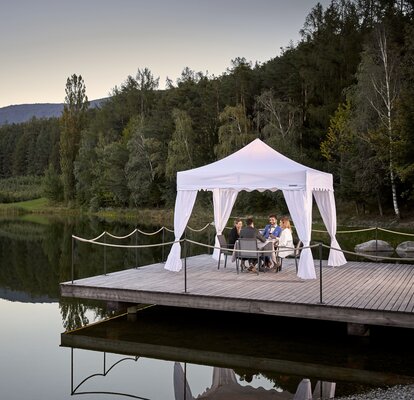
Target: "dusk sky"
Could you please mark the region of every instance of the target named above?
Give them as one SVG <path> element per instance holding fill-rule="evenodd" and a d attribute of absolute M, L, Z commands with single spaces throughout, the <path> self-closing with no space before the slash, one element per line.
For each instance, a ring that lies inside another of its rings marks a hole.
<path fill-rule="evenodd" d="M 288 46 L 291 39 L 295 44 L 300 38 L 299 32 L 309 12 L 317 4 L 317 0 L 110 0 L 16 0 L 10 1 L 0 0 L 0 107 L 14 104 L 37 103 L 60 103 L 64 102 L 66 78 L 74 73 L 82 75 L 85 81 L 87 94 L 90 100 L 107 97 L 115 86 L 120 86 L 129 75 L 135 76 L 137 69 L 148 67 L 155 77 L 160 77 L 160 88 L 164 87 L 166 76 L 175 82 L 185 67 L 219 77 L 231 64 L 231 60 L 243 56 L 249 61 L 262 63 L 280 54 L 280 48 Z M 325 9 L 331 0 L 320 0 Z"/>

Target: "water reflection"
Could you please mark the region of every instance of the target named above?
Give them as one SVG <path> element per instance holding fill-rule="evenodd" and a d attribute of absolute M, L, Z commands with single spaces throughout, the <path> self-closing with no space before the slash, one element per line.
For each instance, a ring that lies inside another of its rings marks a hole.
<path fill-rule="evenodd" d="M 136 319 L 122 316 L 72 332 L 61 334 L 61 345 L 91 353 L 99 352 L 139 357 L 136 367 L 129 363 L 130 372 L 123 370 L 123 375 L 133 376 L 133 388 L 127 394 L 140 398 L 159 398 L 152 391 L 161 386 L 166 387 L 173 382 L 168 398 L 182 399 L 300 399 L 323 398 L 352 394 L 378 386 L 414 383 L 414 362 L 412 354 L 407 354 L 405 346 L 410 345 L 411 333 L 403 330 L 385 331 L 374 331 L 371 338 L 348 338 L 344 325 L 311 321 L 298 321 L 280 318 L 194 310 L 186 310 L 155 306 L 139 312 Z M 209 382 L 201 389 L 195 382 L 194 376 L 188 370 L 201 365 L 210 367 L 204 373 L 203 380 Z M 151 360 L 157 364 L 151 369 L 153 376 L 137 382 L 146 369 L 138 366 L 145 360 Z M 155 387 L 141 394 L 140 387 L 150 380 Z M 168 368 L 167 377 L 156 374 L 163 368 Z M 112 388 L 113 381 L 104 386 Z M 78 379 L 81 381 L 90 375 L 86 375 Z"/>

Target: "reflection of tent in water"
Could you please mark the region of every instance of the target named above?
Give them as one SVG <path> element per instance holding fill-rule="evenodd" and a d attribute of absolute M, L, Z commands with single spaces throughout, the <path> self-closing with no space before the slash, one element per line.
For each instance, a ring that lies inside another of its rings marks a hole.
<path fill-rule="evenodd" d="M 182 367 L 180 363 L 175 362 L 174 369 L 174 384 L 175 400 L 206 400 L 210 399 L 221 400 L 267 400 L 276 399 L 281 400 L 285 399 L 298 400 L 327 399 L 333 398 L 335 393 L 335 383 L 327 382 L 322 382 L 322 387 L 319 380 L 316 386 L 314 394 L 312 396 L 311 383 L 309 379 L 303 379 L 298 386 L 296 393 L 293 395 L 287 391 L 267 390 L 261 387 L 257 388 L 250 386 L 243 386 L 238 383 L 233 369 L 214 367 L 213 370 L 212 385 L 205 392 L 194 398 Z"/>

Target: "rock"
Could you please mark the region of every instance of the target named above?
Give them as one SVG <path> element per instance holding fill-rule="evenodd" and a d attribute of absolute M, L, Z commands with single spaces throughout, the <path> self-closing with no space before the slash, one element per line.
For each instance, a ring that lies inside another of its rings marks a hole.
<path fill-rule="evenodd" d="M 414 258 L 414 241 L 406 241 L 399 244 L 396 249 L 397 254 L 401 257 L 403 257 Z"/>
<path fill-rule="evenodd" d="M 388 242 L 381 240 L 371 240 L 366 242 L 356 245 L 354 249 L 356 253 L 377 252 L 387 252 L 391 254 L 393 253 L 394 249 Z"/>

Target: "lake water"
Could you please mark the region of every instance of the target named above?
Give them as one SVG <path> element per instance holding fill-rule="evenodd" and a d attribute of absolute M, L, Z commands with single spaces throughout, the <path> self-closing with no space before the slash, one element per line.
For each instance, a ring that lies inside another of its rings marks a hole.
<path fill-rule="evenodd" d="M 59 283 L 71 279 L 72 257 L 71 234 L 89 238 L 95 237 L 104 230 L 120 236 L 133 231 L 134 225 L 84 218 L 52 218 L 31 216 L 22 218 L 1 218 L 0 223 L 0 310 L 1 314 L 0 355 L 0 399 L 68 399 L 81 394 L 86 399 L 119 398 L 172 399 L 196 398 L 207 390 L 211 398 L 218 398 L 218 390 L 226 391 L 226 398 L 293 398 L 294 392 L 312 390 L 322 381 L 325 394 L 334 387 L 336 395 L 358 393 L 373 387 L 414 381 L 414 363 L 411 339 L 412 331 L 380 328 L 373 329 L 370 338 L 346 337 L 344 324 L 301 321 L 270 317 L 174 309 L 155 306 L 138 311 L 136 319 L 120 316 L 111 304 L 60 298 Z M 112 249 L 105 254 L 101 248 L 80 244 L 75 248 L 75 273 L 78 278 L 102 273 L 104 256 L 108 271 L 162 261 L 169 250 L 147 248 L 141 251 Z M 161 234 L 152 236 L 134 236 L 122 243 L 152 244 L 162 241 Z M 188 236 L 195 240 L 212 242 L 213 234 L 189 232 Z M 206 252 L 193 246 L 190 250 L 193 254 Z M 146 232 L 153 232 L 157 227 L 142 227 Z M 171 240 L 173 235 L 166 233 L 163 240 Z"/>

